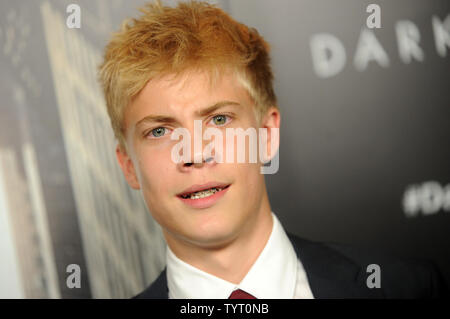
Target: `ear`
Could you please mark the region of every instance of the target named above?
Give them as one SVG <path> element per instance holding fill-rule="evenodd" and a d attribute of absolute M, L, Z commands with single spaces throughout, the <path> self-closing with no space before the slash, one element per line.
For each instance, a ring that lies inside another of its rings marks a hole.
<path fill-rule="evenodd" d="M 267 129 L 267 143 L 266 147 L 267 153 L 270 157 L 265 159 L 268 163 L 275 155 L 279 147 L 280 141 L 280 132 L 279 134 L 280 127 L 281 115 L 279 109 L 273 106 L 268 109 L 268 110 L 263 117 L 261 123 L 261 127 Z"/>
<path fill-rule="evenodd" d="M 116 148 L 116 156 L 125 178 L 127 181 L 130 187 L 134 189 L 140 189 L 140 185 L 137 177 L 135 168 L 133 163 L 131 159 L 128 155 L 125 149 L 124 149 L 118 144 Z"/>

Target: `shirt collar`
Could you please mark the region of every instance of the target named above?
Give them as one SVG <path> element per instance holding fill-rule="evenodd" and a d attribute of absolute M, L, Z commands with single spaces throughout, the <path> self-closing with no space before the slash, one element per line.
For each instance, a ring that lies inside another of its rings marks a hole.
<path fill-rule="evenodd" d="M 264 248 L 251 268 L 240 284 L 237 285 L 200 270 L 181 260 L 167 247 L 166 259 L 167 265 L 167 277 L 169 293 L 169 298 L 178 299 L 193 299 L 197 298 L 204 299 L 227 299 L 234 290 L 239 288 L 254 296 L 259 299 L 293 299 L 297 274 L 297 257 L 292 245 L 276 215 L 272 211 L 273 225 L 270 237 Z"/>

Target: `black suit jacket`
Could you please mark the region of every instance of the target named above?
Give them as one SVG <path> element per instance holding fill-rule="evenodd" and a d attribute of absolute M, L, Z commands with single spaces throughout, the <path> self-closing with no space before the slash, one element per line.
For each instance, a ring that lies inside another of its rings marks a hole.
<path fill-rule="evenodd" d="M 431 262 L 415 260 L 403 260 L 380 254 L 369 253 L 343 245 L 315 242 L 287 234 L 305 270 L 314 298 L 441 298 L 449 296 L 448 288 L 436 267 Z M 145 290 L 133 298 L 138 299 L 168 299 L 168 292 L 166 270 L 165 268 L 157 279 Z M 369 275 L 366 268 L 370 264 L 376 264 L 380 266 L 381 280 L 380 288 L 368 288 L 366 283 Z"/>

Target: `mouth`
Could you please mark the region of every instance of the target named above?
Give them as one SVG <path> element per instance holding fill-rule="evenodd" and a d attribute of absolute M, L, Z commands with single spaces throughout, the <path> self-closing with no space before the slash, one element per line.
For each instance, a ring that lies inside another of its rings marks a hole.
<path fill-rule="evenodd" d="M 211 207 L 215 205 L 228 191 L 231 185 L 232 184 L 223 184 L 219 186 L 215 186 L 207 188 L 203 187 L 193 187 L 197 190 L 193 192 L 183 192 L 182 194 L 178 194 L 177 197 L 186 205 L 191 208 L 198 209 L 203 209 Z"/>
<path fill-rule="evenodd" d="M 178 194 L 177 196 L 184 199 L 198 199 L 205 198 L 211 196 L 228 188 L 231 184 L 227 184 L 229 185 L 221 186 L 215 186 L 196 191 L 190 192 L 185 192 L 181 194 Z"/>

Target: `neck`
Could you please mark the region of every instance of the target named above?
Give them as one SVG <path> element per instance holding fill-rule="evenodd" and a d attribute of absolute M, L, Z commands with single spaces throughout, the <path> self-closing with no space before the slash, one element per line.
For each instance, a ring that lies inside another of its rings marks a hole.
<path fill-rule="evenodd" d="M 172 251 L 178 258 L 191 265 L 201 270 L 227 281 L 236 284 L 240 283 L 252 266 L 264 248 L 270 236 L 273 226 L 273 219 L 271 215 L 271 209 L 266 192 L 259 210 L 251 216 L 239 233 L 227 242 L 216 247 L 201 247 L 185 242 L 176 239 L 164 231 L 164 235 L 168 245 Z"/>

